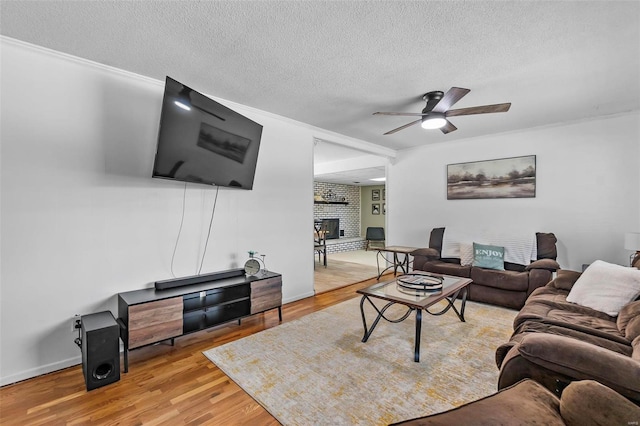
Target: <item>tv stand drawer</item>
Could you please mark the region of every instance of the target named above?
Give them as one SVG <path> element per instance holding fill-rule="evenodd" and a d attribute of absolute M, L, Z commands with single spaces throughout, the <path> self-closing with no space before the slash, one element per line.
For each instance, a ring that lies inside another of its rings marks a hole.
<path fill-rule="evenodd" d="M 282 306 L 282 281 L 281 277 L 274 277 L 272 278 L 251 282 L 251 314 L 254 314 L 278 307 Z"/>
<path fill-rule="evenodd" d="M 181 335 L 183 330 L 183 301 L 182 297 L 173 297 L 175 298 L 161 300 L 132 306 L 129 307 L 129 347 L 134 348 L 175 337 Z"/>

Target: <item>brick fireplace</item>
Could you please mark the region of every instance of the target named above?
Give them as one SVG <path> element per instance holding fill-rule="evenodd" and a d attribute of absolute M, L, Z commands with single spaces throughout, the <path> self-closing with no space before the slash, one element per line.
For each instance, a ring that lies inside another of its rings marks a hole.
<path fill-rule="evenodd" d="M 327 230 L 326 240 L 337 239 L 340 237 L 340 222 L 339 218 L 329 218 L 327 219 L 320 219 L 315 221 L 316 226 L 320 227 L 321 226 Z"/>
<path fill-rule="evenodd" d="M 314 181 L 314 195 L 320 195 L 325 197 L 330 193 L 334 194 L 337 199 L 345 201 L 341 203 L 330 204 L 314 203 L 314 220 L 315 224 L 322 223 L 323 220 L 329 220 L 335 223 L 335 233 L 331 233 L 327 240 L 327 251 L 330 253 L 364 249 L 365 245 L 365 240 L 360 234 L 360 187 L 356 186 Z"/>

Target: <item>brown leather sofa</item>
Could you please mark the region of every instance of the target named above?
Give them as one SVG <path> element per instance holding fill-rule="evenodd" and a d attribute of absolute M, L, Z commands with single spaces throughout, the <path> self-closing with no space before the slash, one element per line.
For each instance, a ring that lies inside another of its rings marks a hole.
<path fill-rule="evenodd" d="M 556 278 L 545 286 L 533 291 L 525 305 L 514 320 L 514 332 L 509 342 L 502 345 L 496 350 L 496 362 L 500 369 L 498 389 L 506 388 L 525 378 L 531 378 L 559 396 L 566 385 L 574 381 L 591 379 L 599 382 L 640 405 L 640 299 L 624 305 L 616 317 L 573 303 L 567 302 L 566 298 L 581 273 L 567 270 L 559 270 Z"/>
<path fill-rule="evenodd" d="M 454 258 L 441 258 L 442 244 L 445 228 L 434 228 L 430 234 L 429 247 L 418 249 L 411 253 L 414 258 L 413 263 L 413 269 L 442 274 L 470 278 L 474 281 L 469 285 L 467 299 L 517 309 L 522 308 L 528 296 L 537 288 L 546 285 L 552 278 L 553 272 L 558 269 L 556 244 L 557 240 L 553 233 L 536 233 L 537 243 L 537 258 L 527 266 L 505 262 L 503 271 L 460 265 L 460 259 Z"/>
<path fill-rule="evenodd" d="M 614 391 L 594 381 L 581 381 L 570 384 L 560 398 L 554 395 L 533 380 L 526 379 L 510 387 L 490 396 L 461 406 L 445 412 L 393 424 L 407 426 L 438 426 L 461 425 L 471 426 L 518 425 L 568 425 L 572 426 L 595 425 L 607 426 L 612 425 L 631 425 L 640 423 L 640 408 L 635 405 Z"/>

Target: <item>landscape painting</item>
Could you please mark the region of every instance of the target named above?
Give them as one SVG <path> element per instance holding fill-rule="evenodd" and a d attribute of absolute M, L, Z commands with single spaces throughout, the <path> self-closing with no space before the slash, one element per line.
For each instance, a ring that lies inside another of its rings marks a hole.
<path fill-rule="evenodd" d="M 447 199 L 451 200 L 460 199 L 522 198 L 534 198 L 536 191 L 536 155 L 526 156 L 447 165 Z"/>
<path fill-rule="evenodd" d="M 228 132 L 203 122 L 201 124 L 197 145 L 214 153 L 222 155 L 235 161 L 242 164 L 250 144 L 251 140 Z"/>

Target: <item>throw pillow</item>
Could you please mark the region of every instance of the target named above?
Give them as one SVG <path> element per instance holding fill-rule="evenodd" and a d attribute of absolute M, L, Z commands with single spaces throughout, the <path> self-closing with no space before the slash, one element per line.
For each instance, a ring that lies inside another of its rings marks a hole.
<path fill-rule="evenodd" d="M 472 265 L 474 257 L 473 244 L 471 243 L 460 243 L 459 247 L 460 255 L 460 262 L 461 266 L 468 266 Z"/>
<path fill-rule="evenodd" d="M 617 316 L 622 307 L 637 298 L 640 294 L 640 270 L 613 264 L 598 260 L 590 265 L 582 274 L 573 286 L 566 299 L 569 302 L 594 309 L 612 316 Z"/>
<path fill-rule="evenodd" d="M 504 270 L 504 247 L 480 244 L 473 242 L 473 258 L 472 266 L 498 270 Z"/>

